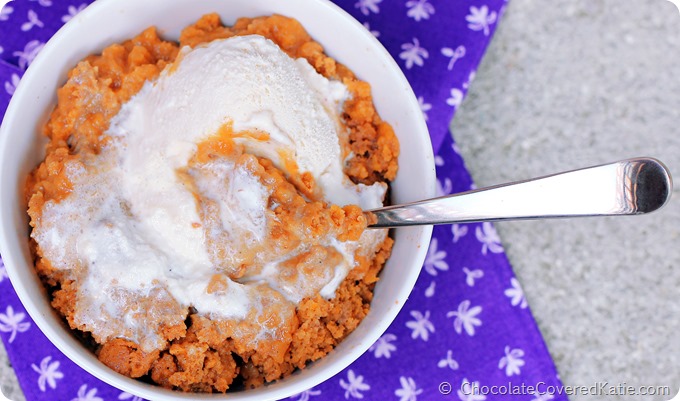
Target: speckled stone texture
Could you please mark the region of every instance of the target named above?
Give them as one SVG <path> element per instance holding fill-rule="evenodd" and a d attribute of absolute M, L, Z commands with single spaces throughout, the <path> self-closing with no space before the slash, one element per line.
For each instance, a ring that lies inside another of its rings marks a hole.
<path fill-rule="evenodd" d="M 468 95 L 453 123 L 451 129 L 478 187 L 524 179 L 635 156 L 651 156 L 661 159 L 680 180 L 680 14 L 671 2 L 660 0 L 555 0 L 548 2 L 532 0 L 512 0 Z M 669 385 L 674 396 L 680 388 L 680 192 L 678 183 L 669 204 L 662 210 L 647 216 L 500 223 L 496 225 L 565 385 L 590 386 L 598 382 L 636 386 Z M 672 396 L 620 397 L 627 399 L 669 400 Z M 572 399 L 615 399 L 610 396 L 572 397 Z"/>
<path fill-rule="evenodd" d="M 666 0 L 511 0 L 503 21 L 451 129 L 478 187 L 492 185 L 645 154 L 661 159 L 680 178 L 680 13 Z M 674 395 L 680 386 L 680 196 L 677 189 L 669 205 L 655 214 L 638 217 L 500 223 L 496 225 L 565 384 L 573 386 L 591 386 L 599 382 L 637 386 L 670 386 Z M 3 352 L 0 356 L 0 375 L 3 391 L 15 401 L 23 400 Z M 604 396 L 570 397 L 589 400 L 603 399 L 668 400 L 671 396 Z"/>
<path fill-rule="evenodd" d="M 13 401 L 24 401 L 25 399 L 18 384 L 16 376 L 10 364 L 2 341 L 0 341 L 0 390 L 4 396 Z M 1 395 L 0 400 L 2 400 Z"/>

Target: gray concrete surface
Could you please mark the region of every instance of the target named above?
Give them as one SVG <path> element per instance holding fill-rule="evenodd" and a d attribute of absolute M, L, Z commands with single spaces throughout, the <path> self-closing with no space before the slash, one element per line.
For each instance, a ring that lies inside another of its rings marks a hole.
<path fill-rule="evenodd" d="M 452 125 L 453 134 L 478 186 L 497 184 L 637 156 L 652 156 L 663 160 L 677 177 L 676 188 L 680 188 L 680 13 L 670 2 L 659 0 L 512 0 L 467 97 Z M 655 214 L 632 217 L 497 223 L 497 227 L 565 385 L 590 386 L 598 382 L 636 386 L 671 386 L 674 396 L 680 387 L 680 192 L 676 189 L 668 206 Z M 673 397 L 617 397 L 628 399 L 668 400 Z M 573 399 L 613 399 L 605 396 L 573 397 Z"/>
<path fill-rule="evenodd" d="M 25 399 L 18 384 L 16 376 L 9 361 L 2 341 L 0 341 L 0 390 L 4 396 L 8 397 L 11 401 L 24 401 Z M 0 400 L 2 400 L 1 396 Z"/>
<path fill-rule="evenodd" d="M 680 14 L 672 4 L 664 0 L 512 0 L 470 92 L 451 128 L 478 186 L 492 185 L 645 154 L 663 160 L 680 181 Z M 663 211 L 640 217 L 500 223 L 496 224 L 565 385 L 592 386 L 599 382 L 637 386 L 670 386 L 674 395 L 680 386 L 680 196 L 677 189 L 671 202 Z M 1 351 L 0 378 L 9 397 L 16 401 L 24 400 Z M 653 396 L 643 397 L 597 395 L 571 399 L 632 399 L 667 400 L 672 397 Z"/>

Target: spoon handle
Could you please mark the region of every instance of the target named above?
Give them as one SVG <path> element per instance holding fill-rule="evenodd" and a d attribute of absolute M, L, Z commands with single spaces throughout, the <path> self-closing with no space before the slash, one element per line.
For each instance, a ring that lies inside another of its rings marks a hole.
<path fill-rule="evenodd" d="M 663 163 L 653 158 L 634 158 L 598 166 L 565 172 L 529 180 L 484 188 L 407 204 L 390 206 L 370 211 L 378 220 L 369 227 L 376 228 L 415 225 L 427 225 L 471 222 L 591 216 L 629 215 L 649 213 L 662 207 L 669 200 L 672 190 L 672 181 L 669 171 Z"/>

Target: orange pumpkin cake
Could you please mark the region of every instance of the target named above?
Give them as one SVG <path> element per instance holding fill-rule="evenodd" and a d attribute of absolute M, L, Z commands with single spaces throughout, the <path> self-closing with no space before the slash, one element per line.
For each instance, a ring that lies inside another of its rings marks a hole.
<path fill-rule="evenodd" d="M 49 140 L 44 161 L 30 174 L 25 188 L 36 269 L 49 293 L 53 307 L 105 365 L 124 375 L 154 382 L 163 387 L 192 392 L 215 392 L 254 387 L 282 378 L 327 354 L 355 328 L 367 314 L 378 275 L 390 253 L 392 242 L 385 230 L 368 229 L 363 210 L 383 206 L 389 181 L 396 176 L 399 144 L 390 125 L 380 119 L 374 107 L 369 85 L 326 54 L 295 19 L 279 16 L 240 19 L 232 26 L 225 26 L 211 13 L 183 30 L 178 43 L 162 40 L 153 28 L 77 63 L 58 92 L 58 102 L 43 130 Z"/>

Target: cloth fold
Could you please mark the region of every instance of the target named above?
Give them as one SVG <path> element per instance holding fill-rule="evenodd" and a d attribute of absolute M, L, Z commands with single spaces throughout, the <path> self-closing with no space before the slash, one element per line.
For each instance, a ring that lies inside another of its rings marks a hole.
<path fill-rule="evenodd" d="M 316 387 L 290 398 L 297 401 L 358 399 L 443 400 L 484 401 L 488 399 L 526 400 L 567 400 L 566 396 L 551 393 L 559 391 L 561 385 L 553 363 L 493 226 L 484 223 L 435 227 L 427 258 L 412 294 L 395 321 L 369 351 L 342 372 Z M 385 46 L 402 68 L 413 87 L 427 122 L 436 156 L 438 189 L 441 195 L 469 190 L 474 186 L 448 129 L 450 120 L 464 97 L 506 5 L 505 0 L 472 0 L 464 2 L 446 2 L 438 0 L 334 0 L 366 26 Z M 140 400 L 92 377 L 69 360 L 48 341 L 27 315 L 12 288 L 0 258 L 0 332 L 26 398 L 30 401 L 47 400 Z M 89 1 L 75 0 L 15 0 L 0 11 L 0 113 L 1 117 L 23 72 L 46 42 L 62 24 L 84 9 Z"/>

